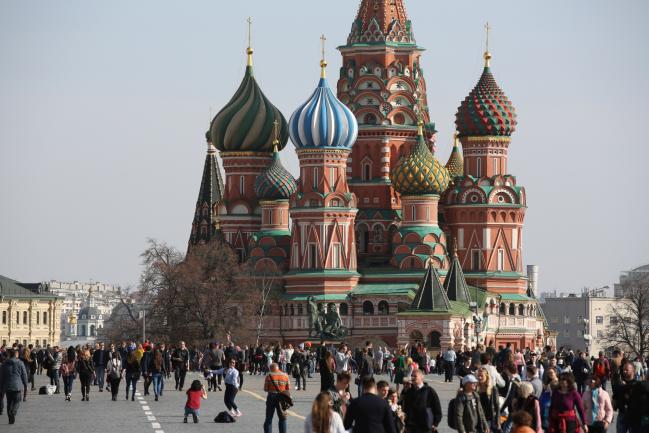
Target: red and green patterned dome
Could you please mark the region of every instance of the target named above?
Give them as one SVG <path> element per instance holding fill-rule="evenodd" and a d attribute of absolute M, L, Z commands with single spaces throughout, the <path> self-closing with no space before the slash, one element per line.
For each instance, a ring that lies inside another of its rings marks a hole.
<path fill-rule="evenodd" d="M 257 177 L 254 186 L 257 197 L 263 200 L 278 200 L 282 199 L 287 200 L 297 189 L 297 184 L 294 178 L 283 166 L 279 158 L 279 153 L 275 147 L 272 164 Z M 279 143 L 276 139 L 275 144 Z"/>
<path fill-rule="evenodd" d="M 456 115 L 456 126 L 460 137 L 501 136 L 508 137 L 514 132 L 517 124 L 515 108 L 496 82 L 488 64 L 490 55 L 486 54 L 487 63 L 477 84 L 461 104 Z"/>

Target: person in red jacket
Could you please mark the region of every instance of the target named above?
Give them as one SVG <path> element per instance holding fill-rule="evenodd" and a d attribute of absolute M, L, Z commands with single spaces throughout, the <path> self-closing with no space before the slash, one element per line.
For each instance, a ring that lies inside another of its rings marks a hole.
<path fill-rule="evenodd" d="M 593 374 L 599 379 L 601 383 L 602 389 L 606 390 L 606 383 L 610 377 L 611 371 L 610 364 L 608 360 L 600 350 L 598 359 L 595 360 L 593 364 Z"/>

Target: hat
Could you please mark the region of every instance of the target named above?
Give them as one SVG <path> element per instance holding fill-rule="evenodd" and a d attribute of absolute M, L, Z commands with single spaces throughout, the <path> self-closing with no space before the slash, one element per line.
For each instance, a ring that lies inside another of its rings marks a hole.
<path fill-rule="evenodd" d="M 466 385 L 468 383 L 478 383 L 478 381 L 476 377 L 472 374 L 469 374 L 463 377 L 461 382 L 462 386 Z"/>
<path fill-rule="evenodd" d="M 304 349 L 304 345 L 305 344 L 301 343 L 298 345 L 299 349 Z"/>

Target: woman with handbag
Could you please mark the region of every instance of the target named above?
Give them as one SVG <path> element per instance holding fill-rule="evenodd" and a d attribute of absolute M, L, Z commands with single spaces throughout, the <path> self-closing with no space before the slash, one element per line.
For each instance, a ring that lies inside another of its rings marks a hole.
<path fill-rule="evenodd" d="M 71 394 L 74 380 L 76 376 L 76 352 L 71 345 L 67 352 L 66 357 L 64 361 L 61 366 L 61 375 L 63 379 L 64 385 L 65 401 L 71 401 Z"/>
<path fill-rule="evenodd" d="M 119 390 L 119 386 L 122 378 L 122 364 L 120 356 L 117 352 L 110 359 L 107 365 L 107 380 L 110 385 L 110 388 L 112 396 L 112 401 L 116 401 Z"/>

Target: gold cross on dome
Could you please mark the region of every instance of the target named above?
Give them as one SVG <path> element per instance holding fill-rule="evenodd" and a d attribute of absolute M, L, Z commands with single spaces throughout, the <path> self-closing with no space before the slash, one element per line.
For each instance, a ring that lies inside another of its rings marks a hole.
<path fill-rule="evenodd" d="M 484 27 L 486 32 L 486 52 L 489 52 L 489 42 L 490 32 L 492 28 L 492 26 L 491 28 L 488 22 L 487 22 Z"/>
<path fill-rule="evenodd" d="M 273 123 L 274 141 L 273 139 L 274 152 L 278 152 L 279 140 L 279 121 L 276 119 Z"/>

